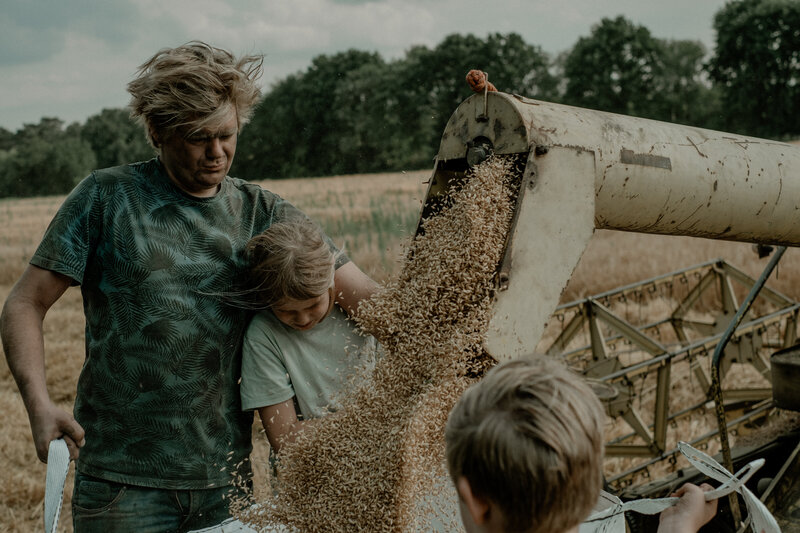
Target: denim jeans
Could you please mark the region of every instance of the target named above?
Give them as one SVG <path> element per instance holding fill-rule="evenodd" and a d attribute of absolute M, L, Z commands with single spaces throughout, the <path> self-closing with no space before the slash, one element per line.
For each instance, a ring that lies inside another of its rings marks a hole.
<path fill-rule="evenodd" d="M 229 505 L 233 497 L 246 498 L 248 491 L 230 486 L 210 489 L 183 490 L 161 489 L 116 483 L 76 472 L 72 505 L 74 533 L 179 533 L 212 526 L 220 523 L 230 517 Z"/>

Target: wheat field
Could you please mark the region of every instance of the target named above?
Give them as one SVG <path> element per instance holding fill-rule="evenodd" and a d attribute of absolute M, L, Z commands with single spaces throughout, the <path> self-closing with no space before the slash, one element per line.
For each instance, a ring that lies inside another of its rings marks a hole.
<path fill-rule="evenodd" d="M 430 170 L 412 172 L 260 182 L 262 186 L 281 195 L 319 222 L 334 240 L 362 269 L 381 283 L 397 273 L 405 247 L 415 230 Z M 690 238 L 605 231 L 596 231 L 562 296 L 562 301 L 566 302 L 712 259 L 721 258 L 754 277 L 760 274 L 769 259 L 758 259 L 750 244 Z M 0 530 L 12 533 L 41 530 L 46 467 L 36 457 L 24 407 L 6 364 L 0 366 L 0 409 L 4 430 L 0 436 L 0 466 L 4 482 L 0 487 Z M 48 313 L 44 325 L 47 360 L 47 382 L 51 397 L 65 409 L 71 410 L 77 379 L 83 360 L 83 315 L 79 289 L 71 287 Z M 13 284 L 24 269 L 48 223 L 64 198 L 59 196 L 0 201 L 0 298 L 4 301 Z M 794 299 L 800 298 L 800 256 L 797 249 L 789 249 L 767 285 Z M 254 425 L 257 490 L 267 490 L 257 483 L 263 477 L 267 454 L 266 441 Z M 59 531 L 72 532 L 70 511 L 72 469 L 67 481 Z"/>

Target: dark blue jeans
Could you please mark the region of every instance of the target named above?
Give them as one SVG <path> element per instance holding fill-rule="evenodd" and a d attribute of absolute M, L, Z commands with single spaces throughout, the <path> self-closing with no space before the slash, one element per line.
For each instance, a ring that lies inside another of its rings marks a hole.
<path fill-rule="evenodd" d="M 229 505 L 233 498 L 247 498 L 247 491 L 230 486 L 211 489 L 183 490 L 158 489 L 112 482 L 76 472 L 72 504 L 74 533 L 180 533 L 216 525 L 230 517 Z"/>

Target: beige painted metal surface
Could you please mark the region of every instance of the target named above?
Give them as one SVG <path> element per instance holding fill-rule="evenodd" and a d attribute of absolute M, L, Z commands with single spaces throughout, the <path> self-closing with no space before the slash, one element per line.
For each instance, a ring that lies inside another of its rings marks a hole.
<path fill-rule="evenodd" d="M 511 259 L 507 285 L 498 291 L 485 349 L 499 361 L 533 352 L 544 328 L 595 227 L 656 234 L 685 235 L 727 240 L 790 245 L 800 245 L 800 146 L 703 129 L 532 100 L 503 93 L 472 95 L 457 108 L 443 132 L 437 165 L 467 158 L 468 147 L 478 138 L 488 138 L 497 154 L 528 154 L 523 183 L 528 188 L 518 207 L 517 221 L 509 243 Z"/>
<path fill-rule="evenodd" d="M 498 292 L 490 321 L 485 349 L 496 358 L 508 358 L 532 352 L 542 334 L 548 318 L 559 303 L 560 296 L 593 233 L 594 198 L 592 181 L 585 178 L 593 173 L 595 162 L 591 152 L 567 148 L 553 147 L 546 157 L 536 163 L 537 173 L 530 172 L 535 163 L 529 161 L 523 183 L 528 188 L 518 206 L 517 220 L 511 236 L 511 261 L 508 279 L 508 289 Z"/>
<path fill-rule="evenodd" d="M 537 147 L 571 147 L 594 152 L 595 227 L 650 233 L 699 236 L 718 239 L 792 245 L 800 245 L 800 146 L 774 141 L 532 100 L 503 93 L 488 93 L 484 106 L 484 95 L 473 95 L 457 108 L 444 131 L 438 159 L 464 158 L 466 143 L 482 135 L 493 142 L 496 154 L 525 152 Z"/>

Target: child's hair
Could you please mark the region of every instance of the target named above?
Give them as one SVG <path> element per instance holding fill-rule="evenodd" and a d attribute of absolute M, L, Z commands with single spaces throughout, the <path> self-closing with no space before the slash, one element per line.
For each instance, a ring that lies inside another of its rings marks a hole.
<path fill-rule="evenodd" d="M 298 217 L 273 224 L 262 233 L 252 238 L 247 244 L 246 251 L 249 267 L 247 292 L 254 306 L 264 308 L 271 307 L 288 299 L 297 300 L 305 300 L 318 297 L 334 286 L 334 279 L 336 255 L 319 227 L 311 220 Z"/>
<path fill-rule="evenodd" d="M 490 501 L 503 512 L 505 531 L 545 532 L 566 530 L 582 522 L 596 503 L 603 483 L 603 408 L 588 384 L 558 361 L 542 356 L 534 356 L 509 361 L 492 368 L 483 379 L 465 392 L 450 413 L 445 434 L 448 467 L 454 483 L 463 475 L 469 483 L 473 494 Z"/>

